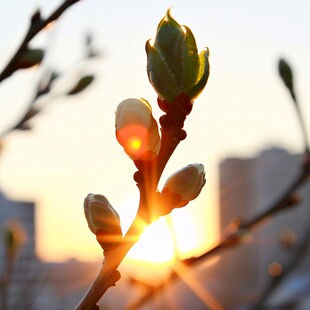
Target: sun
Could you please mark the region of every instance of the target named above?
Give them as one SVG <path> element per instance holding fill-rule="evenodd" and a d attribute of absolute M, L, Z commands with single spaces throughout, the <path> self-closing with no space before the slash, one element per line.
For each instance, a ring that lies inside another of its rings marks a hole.
<path fill-rule="evenodd" d="M 127 258 L 131 260 L 134 260 L 139 263 L 169 264 L 171 265 L 176 260 L 182 259 L 197 255 L 204 250 L 206 242 L 205 238 L 202 238 L 203 232 L 198 228 L 199 224 L 196 216 L 194 216 L 190 210 L 177 211 L 179 212 L 174 212 L 154 222 L 145 229 L 139 240 L 128 253 Z"/>
<path fill-rule="evenodd" d="M 169 228 L 165 219 L 161 218 L 156 221 L 146 228 L 144 232 L 141 236 L 139 240 L 128 253 L 127 258 L 142 262 L 160 264 L 165 264 L 173 261 L 175 256 L 173 239 Z"/>
<path fill-rule="evenodd" d="M 178 262 L 191 257 L 199 256 L 216 241 L 213 233 L 212 223 L 206 226 L 204 219 L 208 218 L 206 210 L 193 207 L 178 209 L 173 211 L 168 215 L 163 217 L 146 227 L 138 242 L 131 249 L 125 257 L 123 267 L 129 276 L 154 285 L 154 281 L 161 282 L 168 278 Z M 130 226 L 136 213 L 136 207 L 139 201 L 138 196 L 133 197 L 125 200 L 120 210 L 121 214 L 123 231 L 126 232 Z M 211 263 L 216 262 L 212 259 Z"/>

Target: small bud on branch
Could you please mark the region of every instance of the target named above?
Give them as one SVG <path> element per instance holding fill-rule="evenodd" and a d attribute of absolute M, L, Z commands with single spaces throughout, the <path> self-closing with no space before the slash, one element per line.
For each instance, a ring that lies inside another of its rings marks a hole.
<path fill-rule="evenodd" d="M 280 58 L 278 67 L 279 71 L 279 74 L 282 79 L 284 83 L 291 93 L 292 94 L 294 94 L 293 85 L 293 74 L 291 68 L 287 62 L 283 59 L 281 59 Z"/>
<path fill-rule="evenodd" d="M 40 49 L 31 49 L 29 48 L 18 58 L 17 63 L 17 67 L 20 69 L 25 69 L 30 68 L 36 65 L 38 65 L 42 62 L 44 55 L 44 50 Z"/>
<path fill-rule="evenodd" d="M 170 209 L 183 207 L 196 198 L 197 198 L 206 182 L 205 177 L 204 165 L 200 164 L 191 164 L 174 173 L 169 177 L 164 185 L 161 196 L 163 200 L 170 204 Z"/>
<path fill-rule="evenodd" d="M 120 223 L 120 219 L 118 213 L 104 196 L 100 195 L 89 194 L 85 199 L 84 204 L 84 211 L 87 222 L 90 229 L 96 236 L 98 241 L 101 246 L 103 250 L 108 250 L 114 247 L 122 241 L 122 233 Z"/>
<path fill-rule="evenodd" d="M 171 103 L 177 98 L 179 94 L 184 93 L 189 97 L 191 101 L 197 97 L 206 85 L 209 74 L 209 61 L 208 63 L 209 51 L 207 48 L 198 54 L 195 38 L 190 29 L 186 26 L 178 24 L 172 17 L 169 9 L 166 15 L 158 25 L 156 37 L 154 42 L 147 41 L 146 45 L 147 61 L 147 71 L 149 79 L 155 90 L 160 97 L 170 103 Z"/>
<path fill-rule="evenodd" d="M 152 110 L 150 105 L 145 99 L 134 99 L 127 99 L 121 102 L 118 107 L 116 113 L 116 119 L 115 123 L 116 127 L 116 137 L 118 141 L 123 147 L 125 151 L 131 159 L 136 160 L 138 159 L 147 160 L 151 159 L 158 155 L 161 143 L 156 120 L 152 117 Z"/>

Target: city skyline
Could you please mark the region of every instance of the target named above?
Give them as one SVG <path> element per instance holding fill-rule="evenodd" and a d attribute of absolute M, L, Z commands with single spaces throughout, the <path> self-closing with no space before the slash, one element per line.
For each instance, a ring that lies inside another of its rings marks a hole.
<path fill-rule="evenodd" d="M 90 191 L 106 195 L 120 214 L 125 231 L 134 217 L 137 199 L 137 191 L 132 176 L 135 171 L 134 165 L 116 142 L 114 130 L 114 113 L 119 102 L 128 97 L 143 97 L 151 103 L 156 117 L 160 116 L 155 93 L 148 82 L 145 69 L 146 61 L 144 46 L 147 39 L 154 37 L 159 20 L 163 17 L 167 9 L 173 5 L 172 14 L 180 23 L 188 25 L 195 34 L 199 48 L 209 46 L 211 69 L 210 80 L 200 98 L 195 102 L 193 111 L 185 125 L 188 137 L 178 148 L 168 165 L 161 184 L 170 174 L 189 163 L 200 162 L 205 165 L 207 172 L 207 184 L 200 197 L 183 211 L 177 212 L 179 217 L 193 216 L 197 221 L 198 230 L 194 236 L 204 235 L 203 244 L 211 244 L 217 237 L 217 166 L 220 160 L 229 154 L 252 155 L 266 145 L 279 145 L 298 152 L 302 146 L 294 111 L 288 94 L 277 75 L 277 60 L 283 56 L 291 63 L 295 73 L 298 96 L 307 122 L 310 112 L 306 104 L 309 100 L 307 81 L 310 69 L 307 61 L 310 50 L 308 36 L 304 29 L 309 29 L 309 20 L 306 13 L 310 6 L 302 0 L 290 3 L 264 1 L 250 5 L 242 1 L 218 4 L 201 1 L 188 2 L 184 1 L 159 1 L 154 4 L 137 0 L 131 5 L 124 2 L 100 4 L 95 1 L 86 1 L 75 5 L 56 23 L 51 33 L 45 33 L 34 41 L 34 46 L 52 45 L 47 63 L 64 69 L 80 58 L 84 36 L 87 31 L 93 31 L 96 46 L 103 52 L 103 57 L 93 62 L 79 65 L 77 70 L 94 73 L 96 77 L 95 84 L 78 97 L 53 99 L 53 104 L 32 122 L 34 129 L 28 133 L 16 132 L 7 137 L 1 159 L 1 187 L 12 197 L 35 200 L 38 206 L 38 248 L 40 256 L 46 260 L 62 260 L 72 257 L 95 260 L 101 258 L 101 251 L 87 227 L 82 210 L 83 199 Z M 1 115 L 6 115 L 3 128 L 19 116 L 28 101 L 39 73 L 33 71 L 17 73 L 0 86 Z M 1 10 L 8 13 L 3 21 L 6 25 L 0 33 L 4 39 L 0 49 L 3 65 L 19 42 L 31 14 L 38 3 L 18 1 L 22 10 L 18 10 L 17 3 L 2 5 Z M 45 14 L 55 5 L 39 0 Z M 11 14 L 20 21 L 18 27 L 9 20 Z M 54 91 L 58 92 L 68 84 L 68 78 Z M 17 84 L 19 88 L 18 94 L 14 93 Z"/>

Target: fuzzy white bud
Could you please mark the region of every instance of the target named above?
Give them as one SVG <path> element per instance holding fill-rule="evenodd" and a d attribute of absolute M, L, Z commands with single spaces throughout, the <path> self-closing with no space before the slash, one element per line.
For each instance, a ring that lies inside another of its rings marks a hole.
<path fill-rule="evenodd" d="M 172 197 L 173 195 L 173 205 L 171 205 L 171 209 L 185 206 L 188 202 L 195 199 L 200 193 L 206 181 L 205 176 L 204 166 L 201 164 L 191 164 L 177 171 L 169 177 L 164 185 L 162 192 L 163 197 Z"/>
<path fill-rule="evenodd" d="M 115 123 L 116 127 L 116 137 L 118 141 L 122 146 L 131 159 L 135 160 L 140 159 L 151 159 L 155 156 L 157 156 L 160 148 L 161 142 L 159 134 L 157 122 L 152 115 L 152 110 L 150 105 L 146 100 L 130 98 L 122 101 L 118 106 L 116 113 L 116 119 Z"/>
<path fill-rule="evenodd" d="M 96 236 L 98 241 L 103 249 L 106 250 L 110 248 L 120 242 L 122 238 L 122 234 L 119 215 L 109 202 L 105 196 L 99 195 L 90 194 L 85 198 L 84 205 L 84 211 L 87 222 L 90 229 Z"/>

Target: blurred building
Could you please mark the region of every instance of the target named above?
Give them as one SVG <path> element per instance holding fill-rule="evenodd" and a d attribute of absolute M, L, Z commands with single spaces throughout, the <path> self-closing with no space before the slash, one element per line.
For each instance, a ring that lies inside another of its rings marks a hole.
<path fill-rule="evenodd" d="M 0 219 L 1 231 L 0 254 L 0 267 L 1 289 L 1 300 L 5 298 L 10 309 L 28 309 L 28 302 L 30 303 L 34 300 L 35 291 L 34 286 L 30 286 L 29 283 L 33 283 L 37 278 L 38 273 L 37 271 L 39 267 L 35 251 L 35 208 L 34 203 L 30 202 L 15 201 L 10 199 L 0 192 Z M 5 226 L 13 223 L 16 224 L 15 229 L 19 229 L 24 232 L 25 242 L 20 248 L 16 250 L 16 254 L 11 261 L 12 264 L 8 263 L 7 253 L 5 243 L 4 234 Z M 9 284 L 5 285 L 8 277 Z"/>
<path fill-rule="evenodd" d="M 226 310 L 251 310 L 259 300 L 262 292 L 268 287 L 269 280 L 289 262 L 306 230 L 310 225 L 310 183 L 301 189 L 300 194 L 303 200 L 297 206 L 278 214 L 264 222 L 253 231 L 243 235 L 244 244 L 222 250 L 213 263 L 208 258 L 204 261 L 194 265 L 184 267 L 185 273 L 174 281 L 156 291 L 157 287 L 144 304 L 143 287 L 139 288 L 123 281 L 118 282 L 116 290 L 111 290 L 104 300 L 109 309 L 124 309 L 134 301 L 140 301 L 143 305 L 140 310 L 171 309 L 185 310 L 190 309 L 200 310 L 205 309 L 216 309 L 214 301 Z M 231 224 L 234 219 L 251 219 L 265 210 L 276 201 L 299 173 L 302 157 L 277 148 L 273 148 L 262 152 L 256 156 L 249 158 L 227 158 L 220 165 L 220 226 L 223 236 L 235 228 Z M 305 310 L 310 309 L 310 252 L 297 263 L 299 267 L 282 282 L 270 297 L 264 310 L 280 310 L 284 309 Z"/>
<path fill-rule="evenodd" d="M 33 259 L 36 257 L 35 250 L 35 206 L 33 202 L 25 202 L 12 200 L 7 197 L 0 191 L 0 224 L 2 225 L 11 220 L 18 220 L 21 224 L 26 233 L 27 241 L 21 250 L 23 258 Z M 4 254 L 3 245 L 0 248 L 0 254 L 2 258 Z"/>
<path fill-rule="evenodd" d="M 226 306 L 230 309 L 239 309 L 243 305 L 254 303 L 259 297 L 271 277 L 281 272 L 281 268 L 289 262 L 296 246 L 310 225 L 310 186 L 309 182 L 299 192 L 302 198 L 302 202 L 296 206 L 282 212 L 268 219 L 252 232 L 243 234 L 244 244 L 235 248 L 224 250 L 218 265 L 219 276 L 226 288 L 222 293 L 221 299 L 225 300 Z M 233 219 L 249 220 L 263 212 L 279 198 L 290 185 L 298 174 L 301 166 L 302 156 L 289 153 L 283 149 L 273 148 L 262 152 L 255 157 L 249 158 L 227 158 L 220 165 L 220 228 L 224 235 L 234 228 L 231 224 Z M 310 260 L 305 259 L 307 263 L 294 275 L 295 287 L 307 277 L 309 279 L 310 273 Z"/>
<path fill-rule="evenodd" d="M 39 260 L 36 254 L 35 231 L 35 204 L 32 202 L 25 202 L 12 200 L 0 192 L 0 227 L 1 231 L 0 248 L 0 309 L 13 310 L 54 310 L 73 309 L 85 293 L 87 289 L 99 270 L 100 264 L 94 263 L 84 263 L 72 260 L 62 263 L 46 263 Z M 9 222 L 14 222 L 19 224 L 25 232 L 26 240 L 16 254 L 9 277 L 9 285 L 5 287 L 5 280 L 8 275 L 7 252 L 5 246 L 4 234 L 5 228 Z M 3 303 L 3 298 L 6 298 L 7 309 Z"/>
<path fill-rule="evenodd" d="M 286 266 L 304 234 L 306 229 L 310 226 L 310 182 L 299 191 L 303 201 L 297 206 L 282 212 L 264 222 L 251 233 L 244 234 L 244 244 L 221 251 L 218 260 L 213 264 L 202 263 L 188 268 L 188 274 L 194 282 L 175 281 L 150 299 L 141 309 L 145 310 L 158 309 L 208 309 L 205 302 L 204 291 L 214 298 L 223 308 L 231 310 L 249 309 L 255 304 L 266 287 L 272 275 L 281 272 L 281 266 Z M 28 235 L 28 240 L 19 258 L 23 262 L 16 269 L 15 288 L 11 288 L 12 305 L 11 309 L 51 310 L 64 309 L 73 309 L 84 294 L 98 271 L 100 264 L 83 263 L 73 260 L 62 263 L 42 263 L 35 256 L 35 227 L 34 223 L 35 213 L 33 204 L 11 201 L 1 194 L 0 224 L 12 217 L 18 217 L 23 224 Z M 233 227 L 232 222 L 233 218 L 251 219 L 265 210 L 277 200 L 298 174 L 302 159 L 301 155 L 292 154 L 280 149 L 274 148 L 262 152 L 253 158 L 228 158 L 220 164 L 220 227 L 223 234 L 228 233 Z M 310 254 L 308 253 L 299 266 L 278 288 L 271 297 L 267 309 L 310 309 Z M 121 310 L 144 295 L 144 287 L 136 288 L 126 278 L 126 273 L 122 271 L 123 279 L 117 283 L 117 288 L 109 290 L 101 304 L 102 309 Z M 1 258 L 0 266 L 3 271 L 3 248 L 0 252 Z M 22 301 L 22 306 L 15 302 Z"/>

